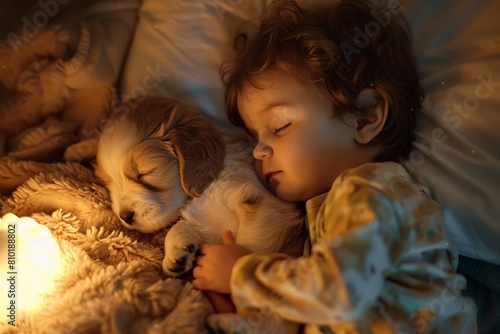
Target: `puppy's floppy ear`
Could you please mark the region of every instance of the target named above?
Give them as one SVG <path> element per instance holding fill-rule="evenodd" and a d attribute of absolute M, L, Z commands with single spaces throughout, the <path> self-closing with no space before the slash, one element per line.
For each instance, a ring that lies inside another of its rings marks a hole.
<path fill-rule="evenodd" d="M 165 119 L 164 125 L 166 125 L 165 140 L 171 142 L 178 157 L 181 184 L 187 194 L 192 197 L 199 197 L 212 181 L 217 178 L 223 167 L 225 152 L 225 144 L 222 133 L 216 130 L 210 120 L 197 112 L 181 104 L 177 104 L 171 109 L 170 116 Z"/>
<path fill-rule="evenodd" d="M 215 129 L 211 120 L 200 113 L 182 104 L 176 100 L 156 97 L 149 97 L 140 104 L 149 104 L 148 108 L 142 110 L 141 119 L 151 124 L 162 120 L 161 126 L 154 131 L 168 147 L 173 149 L 178 159 L 181 184 L 185 192 L 192 197 L 199 197 L 210 183 L 217 177 L 222 169 L 225 155 L 225 143 L 222 133 Z"/>

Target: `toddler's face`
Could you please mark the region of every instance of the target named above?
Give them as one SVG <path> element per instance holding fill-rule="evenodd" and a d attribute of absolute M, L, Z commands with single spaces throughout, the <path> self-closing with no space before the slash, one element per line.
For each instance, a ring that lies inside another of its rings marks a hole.
<path fill-rule="evenodd" d="M 356 130 L 352 116 L 342 120 L 333 117 L 333 107 L 331 102 L 321 94 L 305 90 L 290 77 L 276 74 L 263 74 L 256 79 L 257 89 L 248 83 L 245 92 L 238 100 L 238 108 L 247 128 L 257 141 L 254 151 L 254 157 L 262 163 L 262 173 L 266 184 L 278 197 L 291 202 L 304 201 L 328 191 L 339 174 L 348 169 L 373 160 L 373 154 L 357 144 L 354 139 Z"/>

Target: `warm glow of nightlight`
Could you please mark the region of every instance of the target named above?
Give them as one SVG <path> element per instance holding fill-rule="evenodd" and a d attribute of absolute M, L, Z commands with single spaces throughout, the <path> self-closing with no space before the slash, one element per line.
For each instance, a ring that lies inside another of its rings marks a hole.
<path fill-rule="evenodd" d="M 8 213 L 1 218 L 0 223 L 0 324 L 13 324 L 26 314 L 35 311 L 37 307 L 43 307 L 41 302 L 43 294 L 51 292 L 54 287 L 54 279 L 58 274 L 61 268 L 60 248 L 49 229 L 29 217 L 18 217 L 14 214 Z"/>

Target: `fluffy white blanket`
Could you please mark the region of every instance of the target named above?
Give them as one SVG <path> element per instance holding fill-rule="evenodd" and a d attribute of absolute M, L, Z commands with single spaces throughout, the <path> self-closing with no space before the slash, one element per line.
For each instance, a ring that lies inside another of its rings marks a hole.
<path fill-rule="evenodd" d="M 165 230 L 153 235 L 146 235 L 123 230 L 111 210 L 108 194 L 95 177 L 91 169 L 77 163 L 39 163 L 1 159 L 0 166 L 3 176 L 9 171 L 17 176 L 35 174 L 19 186 L 11 195 L 2 198 L 2 215 L 10 211 L 20 216 L 30 216 L 40 223 L 48 227 L 60 245 L 64 269 L 56 278 L 56 288 L 53 293 L 44 297 L 42 307 L 16 322 L 16 327 L 2 326 L 0 333 L 30 332 L 38 333 L 199 333 L 204 331 L 204 320 L 213 310 L 205 296 L 193 288 L 190 283 L 164 277 L 161 268 Z"/>

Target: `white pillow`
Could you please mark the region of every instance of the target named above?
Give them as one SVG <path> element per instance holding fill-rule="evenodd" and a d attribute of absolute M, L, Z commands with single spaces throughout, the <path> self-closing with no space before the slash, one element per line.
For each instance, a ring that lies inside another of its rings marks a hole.
<path fill-rule="evenodd" d="M 239 0 L 189 1 L 175 0 L 177 1 L 144 0 L 140 13 L 135 35 L 124 70 L 121 88 L 121 96 L 125 98 L 141 96 L 145 94 L 166 96 L 176 98 L 187 104 L 201 108 L 205 113 L 222 124 L 228 124 L 224 111 L 223 90 L 219 74 L 219 68 L 225 57 L 225 50 L 230 50 L 234 33 L 244 22 L 257 18 L 267 5 L 265 0 L 243 1 Z"/>
<path fill-rule="evenodd" d="M 413 29 L 414 45 L 422 85 L 426 95 L 423 105 L 423 112 L 418 116 L 416 148 L 406 167 L 429 185 L 434 198 L 443 206 L 444 221 L 449 233 L 457 245 L 460 254 L 500 265 L 500 207 L 498 200 L 500 193 L 500 29 L 497 18 L 500 11 L 500 2 L 496 0 L 466 1 L 403 1 L 404 11 Z"/>
<path fill-rule="evenodd" d="M 500 75 L 497 71 L 500 67 L 500 28 L 494 16 L 500 14 L 500 2 L 495 0 L 467 2 L 425 0 L 421 1 L 400 1 L 414 32 L 414 48 L 426 97 L 418 122 L 416 149 L 407 163 L 408 169 L 428 184 L 435 198 L 443 206 L 445 223 L 461 254 L 500 264 L 500 205 L 495 204 L 500 193 L 499 135 L 500 119 Z M 144 0 L 136 32 L 123 75 L 122 94 L 126 97 L 144 94 L 156 94 L 177 98 L 191 105 L 200 107 L 206 114 L 224 124 L 228 123 L 224 111 L 223 90 L 219 76 L 219 67 L 225 58 L 225 50 L 230 50 L 233 36 L 243 23 L 260 15 L 270 0 L 251 0 L 177 1 Z M 450 112 L 456 104 L 472 109 L 470 113 Z M 328 2 L 328 0 L 302 0 L 302 4 L 308 6 Z"/>

